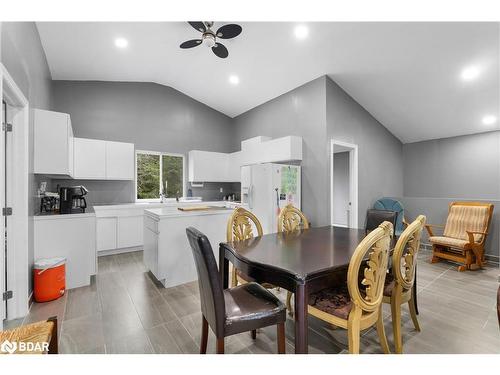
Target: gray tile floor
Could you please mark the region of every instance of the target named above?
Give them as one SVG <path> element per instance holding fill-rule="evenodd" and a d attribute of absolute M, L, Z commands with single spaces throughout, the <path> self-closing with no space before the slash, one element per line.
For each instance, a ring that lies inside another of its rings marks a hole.
<path fill-rule="evenodd" d="M 154 282 L 142 263 L 142 251 L 99 258 L 98 274 L 90 286 L 69 290 L 65 296 L 56 301 L 32 305 L 29 315 L 22 319 L 9 322 L 6 328 L 41 320 L 56 314 L 60 321 L 60 352 L 65 353 L 198 353 L 201 321 L 197 283 L 191 283 L 172 288 L 166 289 Z M 405 353 L 500 353 L 500 335 L 496 314 L 496 294 L 499 271 L 498 267 L 488 267 L 481 271 L 458 273 L 454 264 L 446 263 L 428 264 L 429 253 L 421 251 L 419 258 L 418 278 L 419 320 L 423 331 L 415 332 L 406 306 L 403 311 L 403 340 Z M 309 353 L 345 353 L 347 348 L 347 333 L 341 329 L 332 330 L 328 325 L 310 316 Z M 226 353 L 276 353 L 276 335 L 274 326 L 259 331 L 255 341 L 246 333 L 226 338 Z M 376 331 L 369 329 L 362 334 L 361 353 L 381 353 Z M 287 325 L 287 353 L 293 353 L 294 322 L 288 318 Z M 392 331 L 389 307 L 385 306 L 386 333 L 392 348 Z M 208 349 L 211 354 L 215 351 L 214 336 L 210 333 Z M 279 294 L 284 299 L 286 291 L 282 290 Z"/>

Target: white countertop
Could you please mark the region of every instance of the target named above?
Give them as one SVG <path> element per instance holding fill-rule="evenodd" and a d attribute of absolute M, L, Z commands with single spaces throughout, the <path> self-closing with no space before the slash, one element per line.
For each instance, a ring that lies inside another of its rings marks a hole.
<path fill-rule="evenodd" d="M 97 205 L 93 206 L 95 211 L 108 210 L 138 208 L 145 208 L 143 209 L 150 208 L 171 207 L 175 207 L 181 205 L 190 204 L 194 204 L 207 203 L 200 201 L 181 201 L 179 202 L 173 201 L 163 203 L 157 202 L 137 202 L 120 204 L 108 205 Z"/>
<path fill-rule="evenodd" d="M 170 208 L 155 208 L 151 209 L 145 209 L 144 214 L 149 216 L 157 220 L 165 218 L 192 217 L 190 216 L 218 215 L 228 215 L 233 212 L 233 208 L 210 209 L 208 210 L 186 211 L 182 211 L 177 209 L 173 210 Z M 209 205 L 207 201 L 202 204 L 205 206 L 210 206 L 214 207 L 214 205 Z"/>
<path fill-rule="evenodd" d="M 90 217 L 94 217 L 96 216 L 94 212 L 89 212 L 85 213 L 63 214 L 44 214 L 40 215 L 40 214 L 33 216 L 34 220 L 51 220 L 70 219 L 83 218 Z"/>

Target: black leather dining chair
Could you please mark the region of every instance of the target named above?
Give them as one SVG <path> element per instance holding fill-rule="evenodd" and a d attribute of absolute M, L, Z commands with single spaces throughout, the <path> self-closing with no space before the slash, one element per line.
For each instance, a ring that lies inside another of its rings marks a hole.
<path fill-rule="evenodd" d="M 285 331 L 286 309 L 284 304 L 274 295 L 259 284 L 250 282 L 228 289 L 223 289 L 221 280 L 210 242 L 205 235 L 193 227 L 188 227 L 186 232 L 193 254 L 198 275 L 198 281 L 200 296 L 202 316 L 202 331 L 200 347 L 200 354 L 205 354 L 207 349 L 208 331 L 209 326 L 216 336 L 217 342 L 217 354 L 224 354 L 224 337 L 244 332 L 251 331 L 268 326 L 277 325 L 278 354 L 285 354 Z"/>
<path fill-rule="evenodd" d="M 396 226 L 397 213 L 394 211 L 384 210 L 368 209 L 367 211 L 365 228 L 366 232 L 370 232 L 376 229 L 381 224 L 385 221 L 392 223 L 395 229 Z"/>

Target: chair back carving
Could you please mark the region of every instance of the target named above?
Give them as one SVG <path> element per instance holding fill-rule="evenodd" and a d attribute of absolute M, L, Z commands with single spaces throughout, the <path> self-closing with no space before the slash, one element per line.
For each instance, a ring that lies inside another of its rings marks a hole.
<path fill-rule="evenodd" d="M 420 246 L 421 235 L 427 218 L 423 215 L 419 215 L 416 220 L 411 223 L 402 233 L 398 240 L 393 253 L 392 262 L 392 272 L 396 281 L 404 290 L 408 290 L 412 288 L 414 282 L 417 257 Z"/>
<path fill-rule="evenodd" d="M 278 218 L 278 233 L 283 232 L 287 233 L 297 231 L 301 229 L 309 229 L 309 223 L 307 219 L 303 213 L 299 209 L 295 207 L 291 204 L 289 204 L 282 209 Z"/>
<path fill-rule="evenodd" d="M 385 279 L 387 271 L 390 242 L 393 232 L 393 224 L 385 221 L 379 227 L 368 234 L 360 243 L 357 247 L 352 257 L 349 265 L 347 278 L 349 294 L 354 305 L 366 312 L 373 312 L 377 310 L 382 302 Z M 359 278 L 359 273 L 368 253 L 368 258 L 364 272 L 364 277 L 361 283 L 365 288 L 364 291 L 360 291 Z"/>
<path fill-rule="evenodd" d="M 255 215 L 249 211 L 241 207 L 235 209 L 228 221 L 227 227 L 226 238 L 227 242 L 241 241 L 255 237 L 254 231 L 254 227 L 257 232 L 257 236 L 262 236 L 263 232 L 262 227 L 259 221 Z"/>
<path fill-rule="evenodd" d="M 225 305 L 223 291 L 220 277 L 216 261 L 209 240 L 203 233 L 192 227 L 188 227 L 186 232 L 192 251 L 198 275 L 198 283 L 200 294 L 201 309 L 204 316 L 218 337 L 222 337 L 224 333 L 225 309 Z"/>

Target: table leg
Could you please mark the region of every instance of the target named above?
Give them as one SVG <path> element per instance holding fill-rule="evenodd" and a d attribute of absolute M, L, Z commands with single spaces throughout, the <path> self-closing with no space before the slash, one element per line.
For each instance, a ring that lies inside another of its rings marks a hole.
<path fill-rule="evenodd" d="M 296 289 L 295 294 L 295 354 L 308 354 L 308 300 L 307 289 L 305 284 L 299 284 Z"/>
<path fill-rule="evenodd" d="M 412 295 L 414 302 L 415 307 L 415 311 L 417 315 L 419 314 L 418 310 L 417 297 L 417 265 L 415 265 L 415 275 L 413 287 Z"/>
<path fill-rule="evenodd" d="M 228 287 L 229 271 L 229 261 L 226 259 L 225 254 L 225 249 L 221 246 L 219 250 L 219 270 L 223 289 L 227 289 Z"/>

